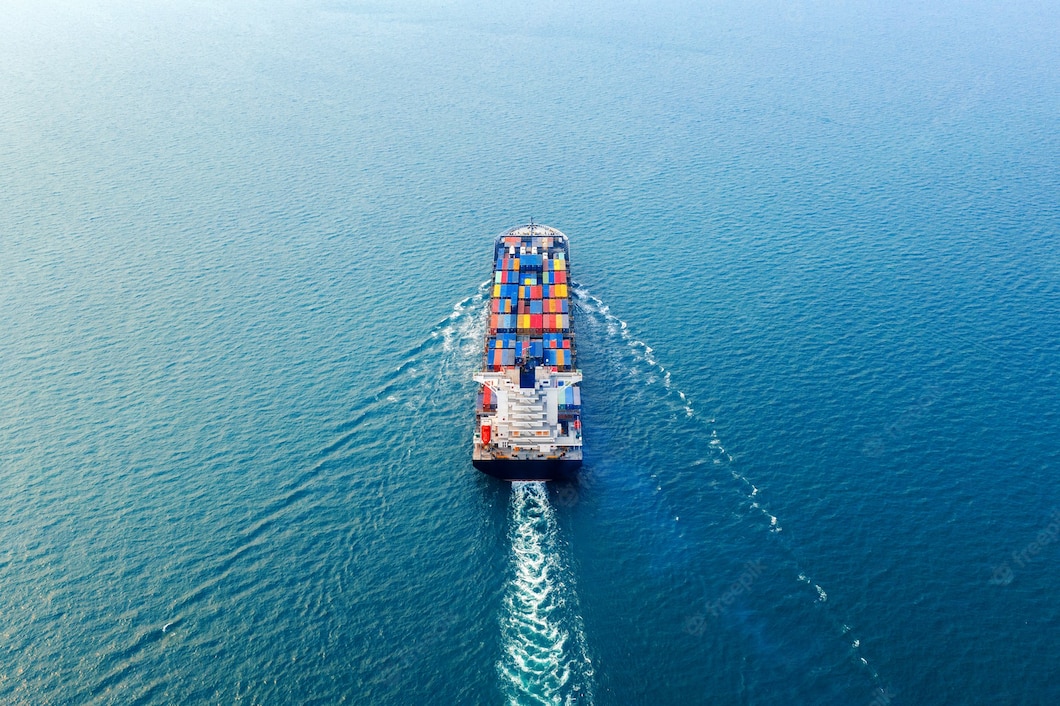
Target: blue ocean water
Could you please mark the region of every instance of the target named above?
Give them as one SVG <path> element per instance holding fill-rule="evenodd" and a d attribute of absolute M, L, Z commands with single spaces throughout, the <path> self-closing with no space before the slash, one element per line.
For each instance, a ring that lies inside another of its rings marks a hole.
<path fill-rule="evenodd" d="M 0 10 L 0 702 L 15 704 L 321 703 L 836 704 L 1060 704 L 1060 487 L 1060 247 L 1060 9 L 1053 3 L 714 2 L 525 3 L 304 1 L 166 2 L 14 0 Z M 472 411 L 493 235 L 532 216 L 571 237 L 587 460 L 579 484 L 508 486 L 471 469 Z"/>

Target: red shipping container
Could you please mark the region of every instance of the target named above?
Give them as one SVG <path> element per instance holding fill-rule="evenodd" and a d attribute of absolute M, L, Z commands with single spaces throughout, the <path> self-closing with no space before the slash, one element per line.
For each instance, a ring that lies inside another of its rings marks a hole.
<path fill-rule="evenodd" d="M 559 271 L 554 273 L 553 274 L 553 283 L 558 284 L 567 284 L 567 271 Z"/>
<path fill-rule="evenodd" d="M 542 299 L 542 285 L 531 286 L 531 299 L 535 299 L 538 300 Z"/>
<path fill-rule="evenodd" d="M 543 315 L 539 314 L 530 315 L 530 328 L 533 330 L 538 330 L 542 329 L 543 325 Z"/>

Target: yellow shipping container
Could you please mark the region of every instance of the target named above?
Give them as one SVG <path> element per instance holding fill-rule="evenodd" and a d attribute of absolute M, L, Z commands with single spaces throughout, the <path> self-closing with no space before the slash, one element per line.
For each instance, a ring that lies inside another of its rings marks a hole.
<path fill-rule="evenodd" d="M 566 298 L 568 295 L 568 286 L 564 284 L 553 285 L 553 293 L 555 297 L 562 298 Z"/>
<path fill-rule="evenodd" d="M 531 318 L 529 314 L 519 314 L 518 317 L 518 321 L 517 326 L 519 331 L 529 331 L 531 324 Z"/>
<path fill-rule="evenodd" d="M 495 298 L 500 298 L 501 294 L 501 284 L 495 284 L 493 288 L 492 297 Z"/>

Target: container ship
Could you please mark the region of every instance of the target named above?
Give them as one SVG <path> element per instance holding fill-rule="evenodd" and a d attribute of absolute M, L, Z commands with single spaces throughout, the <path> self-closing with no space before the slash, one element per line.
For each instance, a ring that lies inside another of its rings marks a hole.
<path fill-rule="evenodd" d="M 478 393 L 472 464 L 481 471 L 506 481 L 571 479 L 582 462 L 581 395 L 582 374 L 577 368 L 569 267 L 568 238 L 557 229 L 532 223 L 507 230 L 496 237 L 488 330 L 485 339 L 482 370 L 472 377 L 481 386 Z"/>

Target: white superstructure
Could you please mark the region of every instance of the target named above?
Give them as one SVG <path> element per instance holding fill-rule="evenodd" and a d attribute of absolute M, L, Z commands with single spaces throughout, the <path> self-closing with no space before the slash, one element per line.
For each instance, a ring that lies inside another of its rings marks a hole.
<path fill-rule="evenodd" d="M 520 387 L 521 377 L 519 368 L 511 368 L 495 372 L 477 372 L 473 379 L 491 389 L 496 399 L 496 413 L 481 416 L 476 436 L 476 453 L 495 459 L 580 459 L 582 442 L 579 418 L 561 419 L 560 405 L 569 388 L 578 393 L 580 402 L 580 391 L 574 386 L 583 379 L 580 371 L 560 372 L 540 365 L 533 370 L 534 382 L 533 387 Z M 483 444 L 483 436 L 488 437 L 489 443 Z M 483 435 L 483 427 L 488 427 L 488 431 Z"/>

